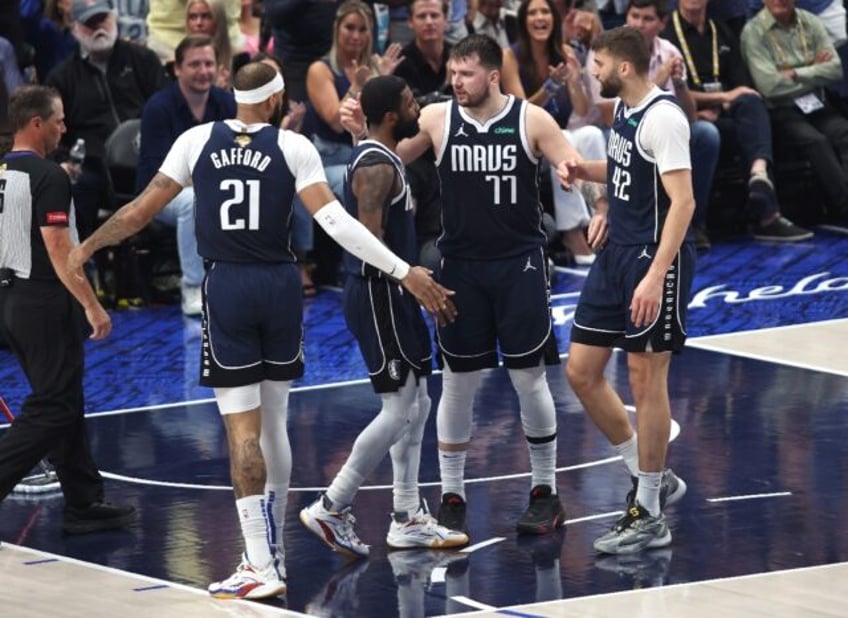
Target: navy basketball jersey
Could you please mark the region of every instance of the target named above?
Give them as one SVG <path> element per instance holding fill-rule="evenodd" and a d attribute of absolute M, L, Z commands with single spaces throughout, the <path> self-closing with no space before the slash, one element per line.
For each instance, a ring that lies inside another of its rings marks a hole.
<path fill-rule="evenodd" d="M 443 211 L 443 232 L 437 243 L 444 256 L 465 259 L 494 259 L 518 255 L 546 245 L 541 221 L 542 213 L 538 184 L 539 162 L 530 149 L 525 128 L 527 103 L 510 96 L 501 113 L 482 124 L 469 116 L 454 100 L 447 103 L 444 140 L 435 162 L 441 183 Z"/>
<path fill-rule="evenodd" d="M 397 255 L 410 264 L 418 264 L 418 253 L 413 206 L 403 164 L 398 156 L 381 143 L 373 140 L 365 140 L 354 148 L 346 172 L 344 186 L 344 202 L 347 210 L 355 219 L 359 219 L 359 202 L 352 189 L 352 180 L 355 171 L 363 167 L 379 164 L 391 164 L 395 169 L 396 177 L 400 182 L 400 188 L 394 195 L 390 195 L 383 206 L 383 242 Z M 345 251 L 343 261 L 344 269 L 347 273 L 370 277 L 383 277 L 383 272 Z"/>
<path fill-rule="evenodd" d="M 214 261 L 245 262 L 295 262 L 295 257 L 290 248 L 290 221 L 292 214 L 292 201 L 295 194 L 295 179 L 285 160 L 279 144 L 280 130 L 269 125 L 252 132 L 238 131 L 224 122 L 215 122 L 191 174 L 195 193 L 197 251 L 203 258 Z"/>
<path fill-rule="evenodd" d="M 613 121 L 607 145 L 607 181 L 609 205 L 608 220 L 610 241 L 622 245 L 633 245 L 658 243 L 671 201 L 663 188 L 656 159 L 642 149 L 639 139 L 643 120 L 647 112 L 657 105 L 666 105 L 670 103 L 680 109 L 673 95 L 658 94 L 639 107 L 629 108 L 620 100 L 616 104 Z"/>

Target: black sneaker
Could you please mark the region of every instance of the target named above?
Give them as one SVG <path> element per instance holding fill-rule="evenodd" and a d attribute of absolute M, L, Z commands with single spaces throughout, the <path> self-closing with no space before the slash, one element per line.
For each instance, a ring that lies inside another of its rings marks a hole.
<path fill-rule="evenodd" d="M 443 526 L 451 530 L 467 532 L 466 525 L 466 502 L 461 496 L 455 493 L 450 492 L 443 495 L 438 514 L 438 523 Z"/>
<path fill-rule="evenodd" d="M 765 225 L 761 225 L 755 228 L 753 234 L 755 240 L 778 242 L 797 242 L 809 239 L 813 237 L 813 232 L 809 230 L 797 226 L 789 220 L 780 215 L 771 222 Z"/>
<path fill-rule="evenodd" d="M 663 471 L 660 490 L 660 509 L 665 510 L 666 506 L 670 506 L 680 501 L 687 491 L 687 484 L 669 468 Z M 632 489 L 626 494 L 626 511 L 635 506 L 635 499 L 638 487 L 638 477 L 631 476 Z"/>
<path fill-rule="evenodd" d="M 135 519 L 136 511 L 134 507 L 124 507 L 102 502 L 96 502 L 84 508 L 66 507 L 64 513 L 63 530 L 68 534 L 82 534 L 111 529 L 125 527 Z"/>
<path fill-rule="evenodd" d="M 557 495 L 552 494 L 552 488 L 547 485 L 537 485 L 531 490 L 529 506 L 519 520 L 516 527 L 517 531 L 522 534 L 534 534 L 539 535 L 548 533 L 562 526 L 565 520 L 565 511 Z"/>

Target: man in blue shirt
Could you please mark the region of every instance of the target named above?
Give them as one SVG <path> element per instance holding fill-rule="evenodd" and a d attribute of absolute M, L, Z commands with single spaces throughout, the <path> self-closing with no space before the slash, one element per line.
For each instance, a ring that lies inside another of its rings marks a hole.
<path fill-rule="evenodd" d="M 175 49 L 175 70 L 177 81 L 158 92 L 148 101 L 142 112 L 140 150 L 136 187 L 138 191 L 146 187 L 157 171 L 176 138 L 186 130 L 198 124 L 230 118 L 235 115 L 236 107 L 233 94 L 214 85 L 217 68 L 216 53 L 211 39 L 205 35 L 187 35 Z M 204 273 L 203 263 L 197 251 L 194 222 L 194 189 L 190 186 L 184 188 L 157 217 L 162 222 L 177 228 L 177 242 L 182 275 L 182 311 L 187 316 L 201 315 L 201 285 Z"/>

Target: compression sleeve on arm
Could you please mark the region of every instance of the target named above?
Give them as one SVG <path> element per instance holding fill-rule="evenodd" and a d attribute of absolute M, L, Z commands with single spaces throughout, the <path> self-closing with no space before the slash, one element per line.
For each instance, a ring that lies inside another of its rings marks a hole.
<path fill-rule="evenodd" d="M 333 200 L 321 208 L 314 214 L 314 218 L 323 229 L 332 239 L 358 258 L 370 264 L 398 280 L 405 278 L 411 267 L 391 251 L 363 225 L 351 216 L 347 212 L 337 200 Z"/>

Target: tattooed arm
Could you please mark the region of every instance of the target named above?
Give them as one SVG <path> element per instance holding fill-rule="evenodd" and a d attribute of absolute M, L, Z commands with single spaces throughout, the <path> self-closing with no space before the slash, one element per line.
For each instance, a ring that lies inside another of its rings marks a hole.
<path fill-rule="evenodd" d="M 389 203 L 396 179 L 396 171 L 393 165 L 386 163 L 357 168 L 352 179 L 352 189 L 357 198 L 358 206 L 358 217 L 361 223 L 377 238 L 383 239 L 384 208 Z"/>
<path fill-rule="evenodd" d="M 158 172 L 140 195 L 117 211 L 89 237 L 80 245 L 74 248 L 69 254 L 66 268 L 77 276 L 78 270 L 97 250 L 105 246 L 113 245 L 136 233 L 151 221 L 181 190 L 182 186 L 164 174 Z"/>

